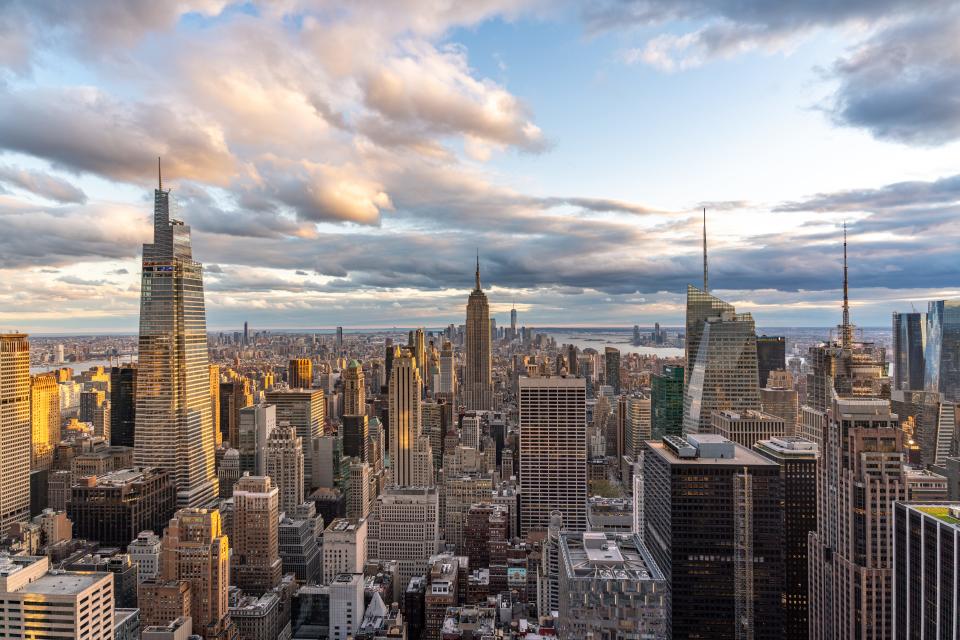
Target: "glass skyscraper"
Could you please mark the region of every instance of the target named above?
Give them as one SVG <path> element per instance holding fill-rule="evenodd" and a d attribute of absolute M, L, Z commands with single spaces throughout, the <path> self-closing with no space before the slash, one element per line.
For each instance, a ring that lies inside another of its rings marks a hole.
<path fill-rule="evenodd" d="M 939 392 L 946 401 L 960 401 L 960 299 L 933 301 L 929 303 L 927 317 L 927 337 L 925 359 L 925 387 L 927 391 Z"/>
<path fill-rule="evenodd" d="M 177 490 L 177 502 L 179 507 L 202 507 L 214 502 L 218 494 L 218 481 L 215 468 L 215 442 L 211 404 L 204 300 L 201 264 L 192 259 L 189 227 L 170 216 L 170 190 L 162 190 L 162 182 L 154 192 L 154 242 L 143 246 L 140 324 L 135 423 L 135 465 L 164 468 L 173 475 Z"/>
<path fill-rule="evenodd" d="M 926 342 L 926 314 L 917 312 L 909 313 L 902 313 L 894 312 L 892 318 L 893 361 L 894 389 L 899 390 L 924 390 L 924 365 Z"/>
<path fill-rule="evenodd" d="M 684 367 L 665 365 L 662 374 L 652 374 L 651 382 L 652 439 L 659 440 L 666 435 L 680 435 L 682 431 L 683 417 L 683 389 Z"/>
<path fill-rule="evenodd" d="M 734 312 L 733 306 L 692 285 L 688 285 L 687 295 L 685 347 L 686 351 L 685 386 L 688 382 L 693 370 L 693 364 L 697 357 L 700 341 L 707 318 L 718 316 L 724 311 Z"/>

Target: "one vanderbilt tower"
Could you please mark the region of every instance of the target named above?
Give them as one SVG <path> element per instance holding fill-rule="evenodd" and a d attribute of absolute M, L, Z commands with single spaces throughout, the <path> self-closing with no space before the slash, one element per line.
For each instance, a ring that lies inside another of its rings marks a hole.
<path fill-rule="evenodd" d="M 135 434 L 135 465 L 164 468 L 173 474 L 177 488 L 178 507 L 203 507 L 212 504 L 218 494 L 218 483 L 215 469 L 215 446 L 209 389 L 209 377 L 202 266 L 192 258 L 189 226 L 170 217 L 170 190 L 163 190 L 158 161 L 158 187 L 154 192 L 154 242 L 143 246 L 139 349 Z"/>

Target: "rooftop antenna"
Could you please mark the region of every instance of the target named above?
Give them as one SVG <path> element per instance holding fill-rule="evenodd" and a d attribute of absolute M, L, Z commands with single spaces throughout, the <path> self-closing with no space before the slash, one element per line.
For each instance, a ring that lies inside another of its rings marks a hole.
<path fill-rule="evenodd" d="M 845 348 L 849 347 L 852 340 L 852 330 L 850 324 L 849 309 L 848 286 L 847 242 L 847 234 L 846 223 L 844 220 L 843 227 L 843 313 L 841 331 L 842 346 Z"/>
<path fill-rule="evenodd" d="M 481 287 L 480 279 L 479 256 L 479 250 L 477 247 L 476 269 L 475 278 L 476 290 L 480 291 Z"/>
<path fill-rule="evenodd" d="M 161 159 L 158 155 L 158 190 L 162 190 L 162 182 L 161 163 Z"/>
<path fill-rule="evenodd" d="M 707 209 L 703 208 L 703 289 L 706 294 L 708 291 L 708 273 L 707 250 L 706 212 Z"/>

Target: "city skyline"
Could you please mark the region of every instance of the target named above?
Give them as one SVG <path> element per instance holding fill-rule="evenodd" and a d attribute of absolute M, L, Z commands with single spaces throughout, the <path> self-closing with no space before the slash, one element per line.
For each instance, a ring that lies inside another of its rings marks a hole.
<path fill-rule="evenodd" d="M 700 282 L 700 209 L 707 207 L 712 291 L 767 327 L 836 325 L 841 283 L 840 225 L 849 223 L 852 314 L 859 326 L 888 326 L 890 313 L 960 295 L 952 253 L 960 185 L 953 162 L 958 146 L 956 7 L 947 2 L 887 2 L 829 8 L 816 3 L 762 4 L 547 2 L 445 4 L 428 3 L 260 6 L 255 3 L 99 4 L 71 7 L 63 16 L 29 3 L 13 2 L 0 21 L 7 46 L 0 54 L 0 208 L 0 327 L 38 334 L 135 331 L 139 296 L 139 246 L 150 238 L 148 191 L 157 155 L 203 264 L 210 327 L 252 326 L 289 329 L 358 324 L 375 327 L 444 325 L 461 316 L 477 246 L 493 316 L 503 319 L 514 305 L 527 326 L 681 325 L 685 284 Z M 340 45 L 360 38 L 369 46 L 346 57 Z"/>

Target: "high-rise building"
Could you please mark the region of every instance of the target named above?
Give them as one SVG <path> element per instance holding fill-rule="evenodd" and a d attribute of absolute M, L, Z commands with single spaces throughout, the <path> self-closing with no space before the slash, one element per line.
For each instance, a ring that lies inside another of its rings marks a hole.
<path fill-rule="evenodd" d="M 789 435 L 795 435 L 799 409 L 799 402 L 798 392 L 791 388 L 763 388 L 759 390 L 761 410 L 765 413 L 781 418 L 784 423 L 784 434 Z M 773 380 L 772 375 L 767 381 Z"/>
<path fill-rule="evenodd" d="M 671 587 L 668 609 L 668 636 L 677 640 L 692 638 L 749 638 L 779 640 L 783 637 L 781 598 L 784 566 L 782 484 L 778 465 L 716 434 L 689 434 L 685 437 L 667 435 L 660 442 L 650 441 L 644 456 L 643 480 L 644 540 Z"/>
<path fill-rule="evenodd" d="M 222 520 L 219 510 L 186 508 L 178 511 L 171 520 L 164 534 L 161 553 L 161 578 L 163 582 L 184 581 L 189 583 L 191 598 L 189 615 L 193 618 L 193 630 L 207 640 L 226 640 L 234 637 L 235 629 L 229 617 L 228 593 L 230 582 L 230 552 L 227 537 L 222 530 Z"/>
<path fill-rule="evenodd" d="M 758 380 L 760 388 L 766 387 L 770 371 L 786 370 L 786 338 L 783 336 L 772 336 L 762 335 L 757 337 Z"/>
<path fill-rule="evenodd" d="M 330 613 L 329 640 L 347 640 L 353 638 L 364 616 L 364 576 L 359 573 L 341 573 L 330 580 Z"/>
<path fill-rule="evenodd" d="M 586 387 L 584 378 L 564 377 L 520 377 L 519 381 L 520 477 L 521 488 L 520 511 L 520 537 L 535 529 L 547 529 L 552 511 L 560 511 L 570 531 L 586 530 L 587 478 Z"/>
<path fill-rule="evenodd" d="M 921 503 L 897 502 L 892 509 L 893 544 L 892 611 L 892 631 L 889 637 L 898 639 L 955 638 L 960 628 L 960 607 L 958 603 L 956 587 L 960 561 L 960 503 Z"/>
<path fill-rule="evenodd" d="M 137 567 L 137 578 L 140 583 L 157 578 L 160 571 L 160 562 L 162 543 L 162 538 L 150 530 L 145 530 L 138 533 L 137 537 L 127 545 L 127 551 L 131 560 Z"/>
<path fill-rule="evenodd" d="M 219 365 L 210 364 L 208 368 L 209 372 L 211 410 L 212 420 L 212 426 L 215 443 L 218 448 L 222 445 L 223 441 L 221 426 L 220 369 Z"/>
<path fill-rule="evenodd" d="M 585 532 L 574 534 L 561 534 L 559 541 L 559 613 L 558 626 L 561 637 L 580 638 L 667 638 L 667 611 L 668 589 L 667 581 L 638 535 L 621 535 L 599 532 Z"/>
<path fill-rule="evenodd" d="M 288 514 L 296 507 L 302 504 L 304 499 L 304 458 L 301 440 L 292 425 L 283 422 L 271 432 L 267 441 L 265 453 L 265 474 L 270 477 L 279 492 L 279 510 Z"/>
<path fill-rule="evenodd" d="M 423 435 L 421 407 L 422 387 L 419 370 L 415 358 L 408 349 L 393 357 L 393 370 L 390 378 L 388 396 L 390 423 L 390 443 L 389 447 L 393 473 L 393 484 L 397 486 L 427 486 L 433 484 L 433 464 L 429 437 Z"/>
<path fill-rule="evenodd" d="M 232 447 L 236 448 L 239 438 L 239 431 L 240 409 L 253 405 L 253 396 L 250 389 L 250 381 L 246 378 L 234 374 L 233 378 L 219 383 L 219 397 L 221 442 L 228 442 Z"/>
<path fill-rule="evenodd" d="M 511 339 L 517 338 L 517 311 L 514 305 L 510 313 L 510 329 Z"/>
<path fill-rule="evenodd" d="M 903 460 L 903 434 L 896 414 L 891 413 L 888 400 L 879 399 L 835 397 L 822 435 L 821 456 L 818 468 L 817 529 L 809 538 L 809 618 L 810 640 L 892 637 L 891 583 L 894 560 L 891 556 L 891 526 L 892 502 L 908 499 Z"/>
<path fill-rule="evenodd" d="M 267 442 L 271 434 L 276 427 L 276 406 L 267 404 L 258 404 L 240 409 L 237 449 L 240 453 L 240 466 L 241 472 L 248 472 L 254 475 L 265 475 L 265 454 Z"/>
<path fill-rule="evenodd" d="M 31 425 L 31 402 L 30 395 L 31 381 L 29 371 L 29 342 L 26 334 L 18 333 L 0 334 L 0 536 L 5 536 L 13 523 L 26 521 L 30 514 Z"/>
<path fill-rule="evenodd" d="M 651 406 L 652 438 L 657 441 L 666 435 L 681 435 L 683 425 L 683 409 L 684 367 L 672 365 L 664 365 L 662 374 L 651 374 Z"/>
<path fill-rule="evenodd" d="M 924 379 L 927 321 L 927 314 L 918 312 L 907 313 L 893 312 L 892 317 L 893 377 L 893 390 L 921 390 L 925 388 Z"/>
<path fill-rule="evenodd" d="M 710 294 L 704 289 L 702 290 L 689 284 L 687 291 L 685 343 L 685 389 L 691 378 L 700 348 L 700 342 L 708 319 L 718 317 L 726 312 L 735 313 L 734 306 Z"/>
<path fill-rule="evenodd" d="M 652 416 L 652 403 L 650 395 L 638 394 L 631 396 L 621 396 L 623 407 L 625 412 L 623 428 L 624 428 L 622 449 L 617 450 L 620 456 L 626 455 L 636 458 L 638 453 L 643 450 L 643 442 L 651 438 Z"/>
<path fill-rule="evenodd" d="M 143 253 L 135 428 L 135 461 L 138 466 L 158 467 L 172 472 L 178 492 L 178 505 L 197 506 L 211 504 L 218 496 L 218 482 L 215 466 L 215 441 L 213 433 L 210 397 L 207 341 L 201 264 L 193 260 L 188 226 L 170 217 L 169 208 L 170 191 L 159 186 L 154 192 L 154 242 L 143 246 Z"/>
<path fill-rule="evenodd" d="M 136 364 L 124 364 L 126 365 L 112 367 L 110 371 L 110 443 L 113 445 L 133 447 L 135 442 L 136 395 L 137 369 Z"/>
<path fill-rule="evenodd" d="M 309 389 L 313 387 L 313 368 L 312 361 L 308 358 L 296 358 L 289 361 L 288 372 L 288 384 L 291 389 Z"/>
<path fill-rule="evenodd" d="M 925 355 L 925 369 L 924 382 L 926 390 L 938 392 L 946 400 L 954 402 L 960 401 L 960 330 L 960 299 L 931 301 L 928 306 L 927 321 L 927 339 Z"/>
<path fill-rule="evenodd" d="M 479 263 L 478 257 L 475 278 L 475 287 L 468 299 L 466 315 L 465 362 L 463 385 L 464 404 L 467 410 L 492 410 L 492 360 L 489 306 L 486 294 L 481 290 Z"/>
<path fill-rule="evenodd" d="M 51 373 L 32 376 L 30 386 L 31 451 L 31 470 L 47 470 L 52 466 L 54 450 L 60 439 L 61 416 L 59 387 L 55 376 Z"/>
<path fill-rule="evenodd" d="M 344 386 L 343 390 L 344 406 L 343 416 L 357 416 L 366 414 L 366 396 L 365 379 L 363 369 L 360 363 L 356 360 L 351 360 L 342 374 L 342 378 Z"/>
<path fill-rule="evenodd" d="M 114 640 L 114 594 L 113 575 L 105 572 L 75 571 L 52 571 L 47 557 L 0 555 L 0 599 L 5 603 L 0 614 L 0 638 L 81 638 L 88 640 Z"/>
<path fill-rule="evenodd" d="M 779 465 L 784 501 L 783 509 L 784 567 L 783 596 L 785 640 L 806 640 L 808 636 L 808 610 L 809 600 L 808 577 L 808 534 L 816 529 L 817 507 L 817 491 L 816 474 L 818 453 L 816 443 L 797 437 L 785 437 L 759 441 L 753 445 L 754 451 Z"/>
<path fill-rule="evenodd" d="M 785 424 L 783 419 L 760 411 L 749 410 L 742 412 L 737 412 L 726 410 L 713 411 L 712 420 L 712 432 L 730 440 L 744 447 L 751 448 L 757 441 L 773 438 L 781 438 L 787 435 L 785 431 Z"/>
<path fill-rule="evenodd" d="M 453 346 L 449 340 L 445 340 L 442 345 L 440 356 L 440 376 L 439 393 L 446 394 L 452 399 L 457 391 L 456 366 L 455 357 Z"/>
<path fill-rule="evenodd" d="M 280 390 L 268 391 L 265 395 L 265 402 L 276 406 L 277 422 L 287 422 L 295 427 L 297 434 L 300 438 L 304 456 L 304 492 L 308 495 L 313 486 L 314 468 L 319 449 L 319 440 L 324 433 L 325 417 L 325 406 L 324 393 L 321 389 Z"/>
<path fill-rule="evenodd" d="M 417 328 L 412 334 L 411 348 L 416 359 L 418 369 L 420 374 L 421 380 L 426 387 L 427 383 L 427 362 L 425 336 L 423 328 Z"/>
<path fill-rule="evenodd" d="M 100 389 L 91 389 L 80 393 L 80 407 L 79 418 L 81 422 L 87 422 L 93 424 L 93 435 L 100 437 L 109 442 L 111 438 L 110 430 L 111 420 L 110 403 L 104 390 Z"/>
<path fill-rule="evenodd" d="M 732 306 L 728 305 L 719 315 L 707 316 L 699 324 L 698 348 L 690 369 L 684 401 L 684 433 L 709 433 L 712 426 L 712 413 L 716 410 L 725 409 L 740 411 L 759 408 L 756 338 L 754 322 L 750 313 L 737 314 Z"/>
<path fill-rule="evenodd" d="M 368 522 L 367 555 L 371 560 L 396 560 L 398 564 L 399 585 L 408 585 L 412 577 L 424 574 L 429 557 L 438 551 L 440 543 L 439 508 L 437 488 L 431 487 L 395 487 L 386 490 L 377 497 L 372 514 Z"/>
<path fill-rule="evenodd" d="M 332 521 L 323 532 L 322 559 L 323 580 L 328 583 L 341 573 L 362 573 L 368 556 L 368 523 L 365 519 L 337 518 Z"/>
<path fill-rule="evenodd" d="M 267 476 L 253 476 L 244 474 L 236 484 L 233 492 L 234 506 L 231 545 L 231 571 L 234 584 L 250 595 L 258 596 L 275 587 L 280 583 L 282 565 L 279 553 L 279 499 L 278 490 Z"/>
<path fill-rule="evenodd" d="M 73 522 L 73 532 L 76 537 L 98 542 L 104 547 L 114 547 L 125 548 L 141 531 L 162 529 L 176 510 L 176 491 L 168 471 L 154 468 L 116 470 L 102 475 L 92 475 L 79 478 L 72 488 L 67 506 L 67 514 Z"/>
<path fill-rule="evenodd" d="M 346 516 L 352 518 L 366 518 L 369 514 L 371 499 L 371 483 L 372 469 L 369 463 L 363 462 L 356 462 L 350 465 L 349 474 L 349 487 L 346 498 L 347 507 Z"/>
<path fill-rule="evenodd" d="M 613 347 L 607 346 L 604 351 L 605 361 L 606 384 L 612 388 L 614 396 L 619 396 L 621 392 L 620 369 L 620 359 L 621 355 L 619 350 Z"/>
<path fill-rule="evenodd" d="M 337 355 L 338 356 L 342 355 L 343 351 L 344 341 L 343 327 L 339 325 L 336 329 L 335 344 Z"/>

